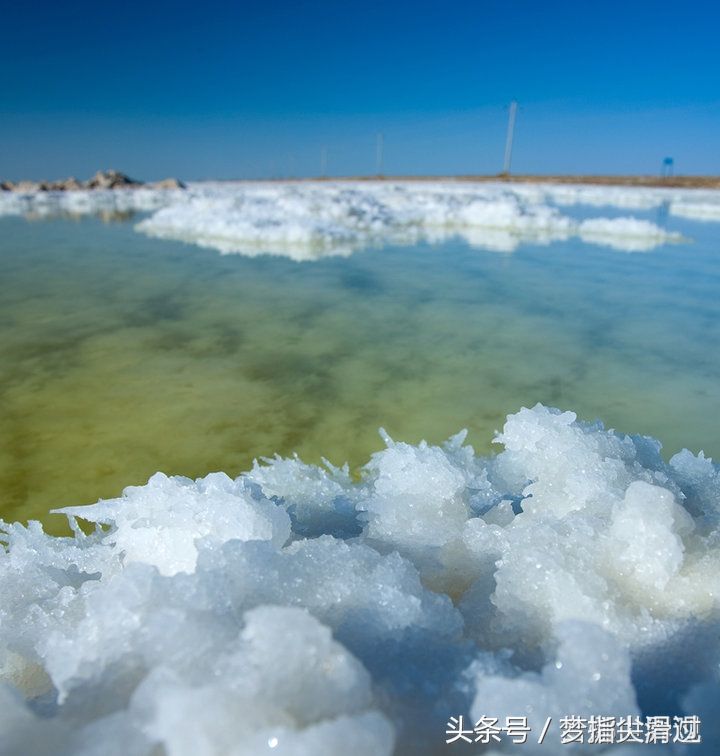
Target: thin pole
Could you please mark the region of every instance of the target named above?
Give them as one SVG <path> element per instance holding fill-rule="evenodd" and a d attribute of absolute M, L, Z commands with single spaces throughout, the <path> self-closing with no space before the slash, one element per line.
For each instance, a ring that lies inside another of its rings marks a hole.
<path fill-rule="evenodd" d="M 376 173 L 379 177 L 383 172 L 383 161 L 384 141 L 384 137 L 382 133 L 377 133 L 376 152 Z"/>
<path fill-rule="evenodd" d="M 320 156 L 320 174 L 322 178 L 325 178 L 327 173 L 327 148 L 322 146 Z"/>
<path fill-rule="evenodd" d="M 509 110 L 509 116 L 505 151 L 503 173 L 510 174 L 513 145 L 514 130 L 517 108 L 517 102 L 512 100 Z"/>

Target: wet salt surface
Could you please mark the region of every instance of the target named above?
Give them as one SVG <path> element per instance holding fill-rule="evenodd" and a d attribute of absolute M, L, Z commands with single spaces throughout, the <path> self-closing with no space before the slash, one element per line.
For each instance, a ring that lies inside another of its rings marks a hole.
<path fill-rule="evenodd" d="M 0 554 L 0 726 L 6 753 L 224 753 L 443 753 L 448 717 L 527 716 L 535 734 L 548 716 L 701 715 L 705 746 L 668 746 L 668 752 L 714 753 L 718 742 L 718 520 L 720 481 L 717 467 L 696 452 L 718 453 L 718 227 L 636 207 L 632 215 L 693 239 L 638 254 L 570 239 L 520 244 L 512 254 L 488 251 L 447 236 L 438 244 L 378 248 L 301 264 L 285 258 L 225 256 L 182 243 L 144 238 L 128 224 L 104 225 L 96 221 L 2 219 L 0 488 L 6 493 L 0 514 L 9 521 L 118 494 L 126 483 L 143 483 L 157 469 L 196 477 L 226 469 L 197 481 L 160 475 L 117 500 L 68 512 L 102 527 L 93 535 L 60 539 L 17 525 L 6 527 L 8 551 Z M 624 431 L 658 436 L 666 448 L 640 437 L 627 438 L 542 407 L 516 412 L 539 401 L 571 409 Z M 252 467 L 252 457 L 297 452 L 308 463 L 349 461 L 354 472 L 279 458 Z M 521 752 L 573 752 L 553 731 L 544 749 L 526 743 Z M 395 440 L 357 471 L 382 445 L 375 432 L 381 424 Z M 464 426 L 474 451 L 457 439 L 432 447 Z M 588 212 L 572 206 L 566 215 L 581 222 Z M 490 458 L 493 430 L 504 431 Z M 626 210 L 602 208 L 611 220 Z"/>
<path fill-rule="evenodd" d="M 0 717 L 5 753 L 167 754 L 402 754 L 443 753 L 447 721 L 458 713 L 468 718 L 524 716 L 535 736 L 519 748 L 530 753 L 576 752 L 582 746 L 560 746 L 557 730 L 541 746 L 534 740 L 547 717 L 699 716 L 706 726 L 704 745 L 667 745 L 666 753 L 715 753 L 713 730 L 720 706 L 718 598 L 720 594 L 720 467 L 684 451 L 665 464 L 653 439 L 623 436 L 539 405 L 510 416 L 497 441 L 504 449 L 494 457 L 477 457 L 460 434 L 439 447 L 386 440 L 386 449 L 373 455 L 358 483 L 342 468 L 308 466 L 297 459 L 274 458 L 234 480 L 219 472 L 197 480 L 156 474 L 145 486 L 126 489 L 123 498 L 64 510 L 76 530 L 74 538 L 47 537 L 38 526 L 4 525 L 7 552 L 0 552 Z M 77 516 L 99 527 L 89 537 L 75 526 Z"/>

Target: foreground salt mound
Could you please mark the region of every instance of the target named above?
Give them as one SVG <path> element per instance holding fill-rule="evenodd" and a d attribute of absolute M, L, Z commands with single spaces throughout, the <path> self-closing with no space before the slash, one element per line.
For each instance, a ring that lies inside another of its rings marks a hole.
<path fill-rule="evenodd" d="M 706 718 L 704 746 L 666 745 L 667 753 L 713 753 L 712 720 L 720 711 L 720 470 L 709 459 L 683 451 L 665 464 L 653 439 L 624 436 L 539 405 L 510 416 L 497 440 L 505 449 L 490 459 L 476 456 L 460 433 L 441 447 L 398 443 L 385 435 L 386 448 L 372 457 L 358 482 L 343 468 L 310 466 L 295 458 L 266 460 L 235 480 L 216 473 L 198 481 L 155 475 L 146 486 L 129 488 L 120 499 L 64 510 L 76 530 L 73 538 L 50 537 L 37 525 L 3 525 L 7 549 L 0 552 L 0 751 L 10 754 L 390 754 L 443 753 L 449 718 L 526 716 L 534 734 L 522 752 L 573 752 L 573 746 L 561 746 L 556 728 L 539 747 L 536 738 L 547 716 L 635 716 L 698 714 Z M 90 536 L 74 526 L 77 517 L 98 525 Z M 505 740 L 495 750 L 514 750 Z"/>
<path fill-rule="evenodd" d="M 602 710 L 603 714 L 618 717 L 640 715 L 631 679 L 631 663 L 629 653 L 610 635 L 595 625 L 578 622 L 566 622 L 557 627 L 558 649 L 554 657 L 538 672 L 525 672 L 515 676 L 489 672 L 479 663 L 475 698 L 470 711 L 474 722 L 491 711 L 503 721 L 521 712 L 528 717 L 528 724 L 534 732 L 541 732 L 547 716 L 557 722 L 570 711 L 575 715 L 589 718 Z M 555 739 L 539 745 L 535 738 L 523 745 L 524 751 L 545 753 L 560 750 Z"/>

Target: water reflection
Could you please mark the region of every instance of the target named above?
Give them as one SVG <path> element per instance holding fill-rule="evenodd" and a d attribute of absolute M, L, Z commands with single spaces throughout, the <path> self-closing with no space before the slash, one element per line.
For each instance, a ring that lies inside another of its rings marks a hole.
<path fill-rule="evenodd" d="M 668 199 L 659 205 L 656 212 L 656 217 L 655 222 L 660 226 L 665 226 L 668 220 L 670 209 L 671 203 Z"/>
<path fill-rule="evenodd" d="M 100 209 L 91 213 L 64 210 L 58 211 L 54 209 L 50 211 L 39 209 L 34 209 L 22 214 L 22 217 L 29 222 L 51 221 L 57 219 L 77 221 L 81 221 L 90 217 L 94 217 L 104 223 L 125 223 L 133 220 L 138 216 L 138 212 L 134 210 Z"/>

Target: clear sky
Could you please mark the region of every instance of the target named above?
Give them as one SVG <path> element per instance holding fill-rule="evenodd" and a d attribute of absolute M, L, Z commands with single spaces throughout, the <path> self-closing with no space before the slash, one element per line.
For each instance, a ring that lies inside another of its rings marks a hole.
<path fill-rule="evenodd" d="M 128 0 L 121 2 L 24 0 L 5 4 L 0 23 L 0 178 L 52 178 L 72 174 L 84 178 L 99 168 L 113 167 L 146 180 L 174 174 L 186 179 L 318 175 L 324 147 L 329 175 L 374 173 L 377 132 L 384 133 L 385 173 L 495 173 L 501 170 L 508 102 L 519 100 L 513 172 L 657 173 L 664 156 L 673 156 L 678 173 L 720 173 L 720 2 L 503 0 L 446 1 L 366 0 L 355 3 L 322 0 L 202 1 Z"/>

